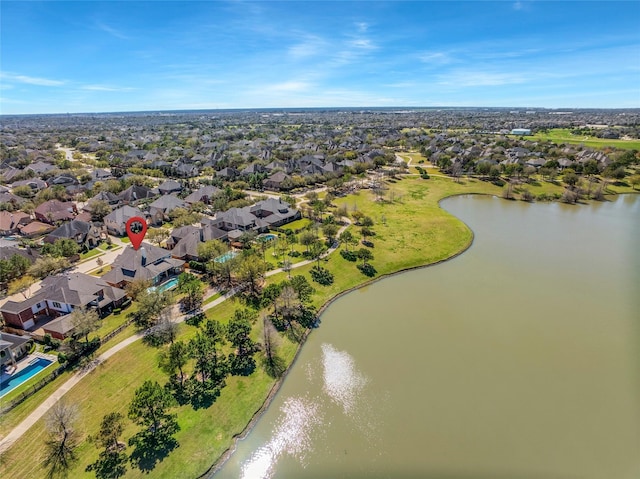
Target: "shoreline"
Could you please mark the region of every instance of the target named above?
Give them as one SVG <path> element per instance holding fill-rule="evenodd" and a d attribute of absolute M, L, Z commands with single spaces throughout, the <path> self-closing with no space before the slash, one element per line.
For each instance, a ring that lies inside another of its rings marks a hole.
<path fill-rule="evenodd" d="M 251 419 L 240 433 L 232 436 L 232 443 L 205 472 L 197 476 L 197 479 L 208 479 L 217 473 L 236 450 L 238 442 L 246 438 L 269 407 L 279 391 L 286 378 L 294 366 L 307 339 L 315 328 L 308 328 L 305 332 L 298 345 L 293 359 L 283 374 L 273 385 L 261 406 L 253 415 Z M 464 221 L 454 216 L 459 221 L 470 231 L 471 237 L 468 243 L 464 245 L 462 249 L 450 256 L 431 263 L 408 267 L 376 277 L 337 293 L 326 301 L 319 309 L 317 313 L 317 320 L 336 301 L 342 297 L 380 281 L 415 270 L 436 266 L 454 259 L 468 251 L 474 243 L 475 233 Z M 456 193 L 442 198 L 437 202 L 439 207 L 446 211 L 441 205 L 441 201 L 457 196 L 474 195 L 497 196 L 486 193 Z"/>
<path fill-rule="evenodd" d="M 260 407 L 253 415 L 242 431 L 232 437 L 232 445 L 224 451 L 206 471 L 195 477 L 199 479 L 205 479 L 210 478 L 218 472 L 236 450 L 238 442 L 245 439 L 249 434 L 275 398 L 286 378 L 296 363 L 303 347 L 308 337 L 315 328 L 310 328 L 305 331 L 298 345 L 293 359 L 283 374 L 273 385 Z M 465 222 L 456 216 L 452 215 L 466 227 L 471 234 L 470 240 L 461 250 L 446 258 L 430 263 L 408 267 L 373 278 L 338 293 L 327 300 L 319 309 L 317 315 L 318 319 L 337 300 L 346 295 L 385 279 L 419 269 L 424 269 L 444 263 L 454 259 L 468 251 L 474 243 L 475 233 Z M 483 196 L 494 197 L 506 201 L 512 201 L 495 194 L 475 192 L 465 192 L 463 193 L 455 193 L 442 198 L 437 201 L 438 207 L 450 214 L 441 204 L 444 200 L 460 196 Z M 605 196 L 607 202 L 613 201 L 619 196 L 627 194 L 640 194 L 639 192 L 619 193 Z M 588 205 L 597 200 L 590 200 L 585 203 L 577 203 L 574 205 Z"/>

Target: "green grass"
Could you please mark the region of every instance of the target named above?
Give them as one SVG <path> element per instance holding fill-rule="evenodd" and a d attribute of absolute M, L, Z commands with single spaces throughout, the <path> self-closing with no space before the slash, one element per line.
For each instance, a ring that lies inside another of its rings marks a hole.
<path fill-rule="evenodd" d="M 546 133 L 537 133 L 533 135 L 522 137 L 526 140 L 537 141 L 550 141 L 556 144 L 567 143 L 565 144 L 583 145 L 589 147 L 600 149 L 611 147 L 622 149 L 633 149 L 640 150 L 640 140 L 605 139 L 589 136 L 574 135 L 567 129 L 553 129 Z"/>
<path fill-rule="evenodd" d="M 294 231 L 303 229 L 311 225 L 313 221 L 307 218 L 302 218 L 300 219 L 292 222 L 282 226 L 281 229 Z"/>
<path fill-rule="evenodd" d="M 209 304 L 210 303 L 219 298 L 221 295 L 220 293 L 216 293 L 205 300 L 203 301 L 203 305 Z"/>
<path fill-rule="evenodd" d="M 472 233 L 466 225 L 439 207 L 439 199 L 455 194 L 482 193 L 501 195 L 502 189 L 490 183 L 474 179 L 465 179 L 458 183 L 448 178 L 433 177 L 429 180 L 410 178 L 387 185 L 393 192 L 394 202 L 374 202 L 372 193 L 364 191 L 335 201 L 337 205 L 345 204 L 350 211 L 356 208 L 374 219 L 374 259 L 371 263 L 378 272 L 378 276 L 447 259 L 465 249 L 472 241 Z M 193 478 L 201 474 L 232 444 L 233 436 L 240 432 L 263 403 L 274 382 L 259 366 L 250 377 L 230 377 L 220 396 L 211 407 L 195 410 L 188 405 L 176 408 L 181 430 L 176 436 L 180 447 L 155 466 L 150 475 L 129 468 L 125 477 Z M 67 401 L 78 404 L 81 414 L 78 427 L 85 439 L 97 431 L 102 417 L 109 412 L 120 412 L 125 415 L 135 389 L 147 378 L 164 384 L 168 378 L 157 368 L 157 350 L 138 340 L 101 365 L 66 394 Z M 46 473 L 41 467 L 41 452 L 45 434 L 43 421 L 39 421 L 7 453 L 0 466 L 0 477 L 23 478 L 43 477 Z M 336 252 L 324 264 L 335 276 L 335 283 L 326 287 L 311 282 L 317 291 L 313 298 L 314 304 L 319 307 L 341 292 L 370 281 L 356 268 L 356 263 L 348 262 Z M 83 470 L 97 458 L 98 450 L 85 440 L 78 448 L 79 462 L 69 473 L 69 477 L 93 477 Z M 7 431 L 55 389 L 48 386 L 28 404 L 13 411 L 2 422 L 2 430 Z M 238 299 L 231 299 L 207 311 L 206 316 L 226 323 L 236 309 L 244 306 Z M 283 336 L 281 353 L 289 365 L 293 359 L 297 346 Z M 182 323 L 179 330 L 179 340 L 187 340 L 195 335 L 197 328 Z M 128 420 L 123 440 L 138 432 L 138 427 Z M 562 188 L 541 181 L 539 186 L 531 186 L 532 193 L 537 194 L 535 188 L 544 189 Z M 307 276 L 312 264 L 292 270 L 292 275 L 303 274 Z M 255 340 L 261 336 L 261 326 L 259 320 L 251 333 Z M 268 278 L 268 282 L 279 281 L 287 277 L 285 272 Z M 359 228 L 351 226 L 356 234 Z"/>
<path fill-rule="evenodd" d="M 79 255 L 81 260 L 86 260 L 97 256 L 103 254 L 103 253 L 100 249 L 96 248 L 95 248 Z"/>

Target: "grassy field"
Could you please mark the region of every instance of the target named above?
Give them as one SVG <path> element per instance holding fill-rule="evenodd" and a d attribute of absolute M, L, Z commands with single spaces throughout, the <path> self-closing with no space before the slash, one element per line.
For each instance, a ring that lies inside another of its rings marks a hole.
<path fill-rule="evenodd" d="M 640 140 L 605 139 L 589 136 L 580 136 L 571 134 L 570 130 L 566 129 L 553 129 L 546 133 L 538 133 L 524 137 L 525 140 L 538 141 L 550 141 L 556 144 L 560 144 L 564 143 L 568 144 L 581 145 L 594 148 L 601 149 L 608 147 L 613 147 L 621 149 L 633 149 L 640 150 Z"/>
<path fill-rule="evenodd" d="M 336 204 L 361 211 L 374 220 L 373 253 L 375 257 L 371 263 L 378 272 L 377 277 L 404 269 L 433 263 L 447 259 L 465 249 L 471 242 L 473 234 L 463 223 L 439 207 L 439 200 L 450 195 L 472 193 L 502 194 L 502 189 L 488 182 L 467 178 L 458 183 L 448 178 L 434 177 L 428 181 L 414 178 L 389 183 L 388 202 L 374 202 L 372 193 L 367 191 L 335 200 Z M 125 477 L 193 478 L 206 471 L 221 454 L 232 444 L 234 435 L 239 434 L 263 403 L 275 383 L 259 366 L 249 377 L 229 377 L 220 397 L 209 407 L 197 409 L 187 405 L 176 408 L 181 431 L 175 436 L 180 446 L 157 464 L 150 474 L 129 467 Z M 119 411 L 125 415 L 134 392 L 146 379 L 157 380 L 162 384 L 168 379 L 157 367 L 158 350 L 138 341 L 123 350 L 100 366 L 66 394 L 66 401 L 79 405 L 81 417 L 77 427 L 86 438 L 97 431 L 102 417 L 109 412 Z M 35 478 L 46 476 L 41 464 L 42 445 L 46 436 L 43 421 L 39 421 L 3 457 L 0 466 L 0 477 Z M 326 287 L 312 283 L 317 291 L 313 299 L 315 305 L 322 306 L 339 293 L 370 281 L 357 268 L 355 263 L 349 262 L 336 253 L 322 263 L 335 275 L 335 283 Z M 29 404 L 12 411 L 2 422 L 0 429 L 5 433 L 55 389 L 49 385 L 29 400 Z M 72 478 L 94 477 L 84 469 L 97 458 L 98 450 L 87 440 L 78 449 L 79 460 L 69 474 Z M 243 307 L 239 300 L 231 299 L 208 311 L 207 316 L 226 323 L 235 309 Z M 293 360 L 298 345 L 283 337 L 280 353 L 289 365 Z M 187 340 L 195 335 L 196 327 L 181 324 L 178 339 Z M 128 421 L 123 436 L 125 440 L 138 431 L 138 427 Z M 291 274 L 308 274 L 311 264 L 294 270 Z M 255 339 L 260 338 L 261 328 L 259 320 L 251 333 Z M 269 278 L 269 282 L 286 279 L 286 272 Z M 358 234 L 358 227 L 352 226 L 354 233 Z"/>

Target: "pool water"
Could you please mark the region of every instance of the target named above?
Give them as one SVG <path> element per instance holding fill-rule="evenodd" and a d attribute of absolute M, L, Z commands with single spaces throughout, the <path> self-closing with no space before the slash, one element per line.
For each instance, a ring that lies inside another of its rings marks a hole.
<path fill-rule="evenodd" d="M 147 289 L 148 292 L 152 292 L 156 290 L 157 288 L 160 292 L 164 292 L 168 290 L 172 289 L 177 286 L 178 282 L 178 278 L 173 278 L 168 281 L 164 283 L 159 286 L 154 286 Z"/>
<path fill-rule="evenodd" d="M 270 234 L 265 234 L 260 236 L 260 240 L 261 239 L 264 241 L 271 241 L 276 239 L 277 237 L 277 235 L 268 233 Z"/>
<path fill-rule="evenodd" d="M 219 263 L 223 263 L 235 257 L 238 253 L 235 251 L 230 251 L 216 258 L 213 260 Z"/>
<path fill-rule="evenodd" d="M 0 397 L 3 396 L 17 387 L 40 372 L 53 363 L 53 361 L 42 358 L 33 359 L 28 366 L 18 372 L 11 375 L 3 374 L 0 378 Z"/>

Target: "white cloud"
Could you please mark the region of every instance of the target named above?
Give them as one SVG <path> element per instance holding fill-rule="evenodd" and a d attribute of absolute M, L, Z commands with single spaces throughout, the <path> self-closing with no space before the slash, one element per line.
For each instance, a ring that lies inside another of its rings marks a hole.
<path fill-rule="evenodd" d="M 65 84 L 65 81 L 56 80 L 44 78 L 34 77 L 23 75 L 19 75 L 8 73 L 0 73 L 0 77 L 6 80 L 21 83 L 39 86 L 61 86 Z"/>
<path fill-rule="evenodd" d="M 453 62 L 453 58 L 450 53 L 444 52 L 425 52 L 419 55 L 420 61 L 425 63 L 441 65 L 448 64 Z"/>
<path fill-rule="evenodd" d="M 96 27 L 100 30 L 107 33 L 112 36 L 119 39 L 125 40 L 129 40 L 131 38 L 120 31 L 112 27 L 101 22 L 97 22 Z"/>
<path fill-rule="evenodd" d="M 132 91 L 134 88 L 126 87 L 117 87 L 104 85 L 100 85 L 94 84 L 96 85 L 86 85 L 81 87 L 81 89 L 91 91 L 117 92 L 123 92 Z"/>
<path fill-rule="evenodd" d="M 304 92 L 310 90 L 313 84 L 305 81 L 288 81 L 284 82 L 270 85 L 264 88 L 266 91 L 275 92 Z"/>

